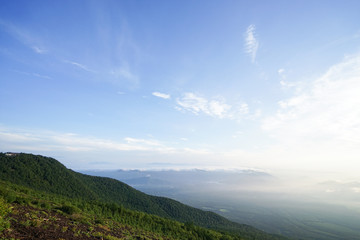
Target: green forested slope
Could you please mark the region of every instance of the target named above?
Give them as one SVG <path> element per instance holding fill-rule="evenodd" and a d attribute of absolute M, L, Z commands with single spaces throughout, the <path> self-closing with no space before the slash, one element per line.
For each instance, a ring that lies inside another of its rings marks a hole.
<path fill-rule="evenodd" d="M 48 193 L 0 180 L 0 239 L 70 239 L 83 240 L 87 239 L 130 240 L 159 240 L 168 240 L 173 239 L 186 240 L 190 239 L 195 240 L 242 240 L 249 239 L 238 235 L 221 232 L 199 227 L 188 223 L 182 223 L 172 220 L 136 211 L 126 209 L 119 205 L 114 203 L 105 203 L 97 201 L 89 201 L 64 197 L 60 195 Z"/>
<path fill-rule="evenodd" d="M 267 234 L 250 226 L 234 223 L 212 212 L 207 212 L 194 208 L 188 206 L 174 200 L 166 198 L 151 196 L 138 191 L 127 185 L 114 179 L 90 176 L 78 173 L 68 169 L 54 159 L 37 155 L 27 154 L 18 154 L 14 156 L 7 156 L 3 153 L 0 153 L 0 179 L 23 186 L 48 193 L 60 195 L 71 199 L 78 200 L 94 201 L 106 203 L 114 203 L 130 209 L 140 211 L 183 222 L 191 222 L 199 226 L 225 231 L 228 231 L 245 236 L 249 239 L 283 239 L 282 237 Z"/>

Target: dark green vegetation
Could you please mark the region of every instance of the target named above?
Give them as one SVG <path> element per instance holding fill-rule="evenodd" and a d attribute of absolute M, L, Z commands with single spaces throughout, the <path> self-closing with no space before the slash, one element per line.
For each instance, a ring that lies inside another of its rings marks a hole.
<path fill-rule="evenodd" d="M 286 239 L 279 236 L 267 234 L 252 227 L 232 222 L 212 212 L 207 212 L 187 206 L 176 201 L 166 198 L 150 196 L 136 190 L 125 184 L 113 179 L 89 176 L 74 172 L 66 168 L 55 159 L 27 154 L 18 154 L 10 157 L 0 152 L 0 195 L 5 201 L 0 202 L 4 209 L 2 215 L 6 215 L 11 207 L 21 212 L 20 204 L 29 211 L 45 211 L 47 215 L 65 214 L 69 221 L 82 224 L 88 224 L 92 230 L 85 231 L 85 227 L 81 225 L 78 235 L 91 234 L 109 234 L 93 230 L 99 225 L 119 235 L 109 235 L 108 240 L 112 236 L 122 239 L 121 228 L 125 233 L 133 232 L 132 236 L 143 232 L 148 239 L 273 239 Z M 31 223 L 35 219 L 42 218 L 41 214 L 35 213 L 34 218 L 27 219 L 29 227 L 44 226 L 40 223 Z M 9 224 L 15 225 L 19 222 L 12 222 L 2 216 L 0 224 L 5 229 L 10 229 Z"/>
<path fill-rule="evenodd" d="M 88 201 L 76 200 L 42 192 L 7 182 L 0 181 L 0 211 L 1 215 L 0 228 L 0 239 L 108 239 L 112 240 L 119 239 L 244 239 L 228 234 L 222 233 L 195 226 L 189 223 L 184 224 L 179 222 L 140 212 L 126 209 L 116 204 L 104 203 L 95 201 L 89 202 Z"/>

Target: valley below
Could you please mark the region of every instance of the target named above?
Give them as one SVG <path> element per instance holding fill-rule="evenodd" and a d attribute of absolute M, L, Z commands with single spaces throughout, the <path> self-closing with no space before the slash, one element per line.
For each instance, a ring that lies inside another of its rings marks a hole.
<path fill-rule="evenodd" d="M 87 171 L 86 174 L 111 177 L 122 181 L 141 191 L 154 195 L 169 197 L 201 209 L 215 212 L 233 221 L 243 224 L 247 224 L 267 232 L 283 235 L 295 239 L 313 239 L 326 240 L 349 239 L 360 239 L 360 213 L 356 205 L 358 195 L 350 192 L 357 183 L 347 184 L 342 184 L 335 182 L 322 182 L 314 185 L 306 192 L 297 191 L 296 184 L 292 189 L 284 184 L 280 179 L 267 173 L 254 170 L 205 170 L 193 169 L 191 170 L 141 170 L 93 171 Z"/>

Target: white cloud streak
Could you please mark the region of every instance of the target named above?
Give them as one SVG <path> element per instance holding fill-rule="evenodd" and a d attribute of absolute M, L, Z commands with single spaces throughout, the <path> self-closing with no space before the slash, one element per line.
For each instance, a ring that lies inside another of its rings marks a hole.
<path fill-rule="evenodd" d="M 252 64 L 253 63 L 255 62 L 258 49 L 259 45 L 259 42 L 256 37 L 255 30 L 255 25 L 252 24 L 247 28 L 245 36 L 245 49 L 246 53 L 251 57 Z"/>
<path fill-rule="evenodd" d="M 193 113 L 197 115 L 201 113 L 203 113 L 210 116 L 215 117 L 222 119 L 223 118 L 227 118 L 231 117 L 230 112 L 231 106 L 227 104 L 223 101 L 215 100 L 210 100 L 210 101 L 193 93 L 185 93 L 183 97 L 178 99 L 177 100 L 177 106 L 179 110 L 185 110 Z"/>
<path fill-rule="evenodd" d="M 166 99 L 170 99 L 172 97 L 168 94 L 157 92 L 153 92 L 152 95 L 160 98 Z"/>
<path fill-rule="evenodd" d="M 37 53 L 39 54 L 43 54 L 47 53 L 47 50 L 39 47 L 40 46 L 34 46 L 30 47 Z"/>
<path fill-rule="evenodd" d="M 124 140 L 129 144 L 142 144 L 150 146 L 162 146 L 162 144 L 155 140 L 151 140 L 141 139 L 126 137 Z"/>
<path fill-rule="evenodd" d="M 194 93 L 188 92 L 181 97 L 176 100 L 177 106 L 176 104 L 176 109 L 180 111 L 185 111 L 190 112 L 196 115 L 203 114 L 216 118 L 223 119 L 228 119 L 239 120 L 250 117 L 249 114 L 249 107 L 247 103 L 242 103 L 235 105 L 226 104 L 223 98 L 219 97 L 215 99 L 207 99 L 198 95 Z"/>
<path fill-rule="evenodd" d="M 124 81 L 124 80 L 130 83 L 133 87 L 137 87 L 139 84 L 139 78 L 135 73 L 131 71 L 129 65 L 127 64 L 123 64 L 123 65 L 110 71 L 110 75 L 115 78 L 116 81 L 121 80 L 119 81 Z"/>
<path fill-rule="evenodd" d="M 31 131 L 17 131 L 4 129 L 0 129 L 0 141 L 4 147 L 31 150 L 34 145 L 36 150 L 41 149 L 45 151 L 53 150 L 52 151 L 58 150 L 65 151 L 87 151 L 104 150 L 127 151 L 159 151 L 167 149 L 164 146 L 156 142 L 149 140 L 126 138 L 125 137 L 124 142 L 120 142 L 97 138 L 91 137 L 85 137 L 70 133 L 41 132 L 37 131 L 36 133 Z"/>
<path fill-rule="evenodd" d="M 21 71 L 13 70 L 12 71 L 17 73 L 26 75 L 35 77 L 40 78 L 51 80 L 52 78 L 46 75 L 44 75 L 36 73 L 30 73 Z"/>
<path fill-rule="evenodd" d="M 66 60 L 64 60 L 64 62 L 72 65 L 85 71 L 93 73 L 95 73 L 97 72 L 87 67 L 86 65 L 82 64 L 81 64 L 77 62 Z"/>
<path fill-rule="evenodd" d="M 182 148 L 175 148 L 154 139 L 146 139 L 127 137 L 120 141 L 91 137 L 82 136 L 77 134 L 69 133 L 61 133 L 45 131 L 16 130 L 0 127 L 0 151 L 15 151 L 46 152 L 106 152 L 110 151 L 115 152 L 150 152 L 162 154 L 179 154 L 196 153 L 203 154 L 207 151 L 202 149 Z"/>
<path fill-rule="evenodd" d="M 7 22 L 4 21 L 0 19 L 0 26 L 2 26 L 12 37 L 16 39 L 23 44 L 32 49 L 35 53 L 40 54 L 44 54 L 48 52 L 44 46 L 42 46 L 41 42 L 38 37 L 36 37 L 31 33 L 11 23 Z"/>

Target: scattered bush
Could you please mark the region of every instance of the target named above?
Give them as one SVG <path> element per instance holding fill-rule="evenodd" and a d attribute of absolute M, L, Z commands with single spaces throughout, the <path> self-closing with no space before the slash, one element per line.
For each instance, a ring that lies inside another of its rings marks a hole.
<path fill-rule="evenodd" d="M 64 213 L 71 215 L 78 212 L 78 209 L 76 207 L 69 205 L 64 205 L 62 206 L 58 208 L 56 208 Z"/>
<path fill-rule="evenodd" d="M 3 198 L 0 198 L 0 232 L 1 232 L 9 228 L 10 228 L 10 223 L 8 219 L 7 220 L 7 215 L 11 212 L 11 208 L 10 207 Z"/>

